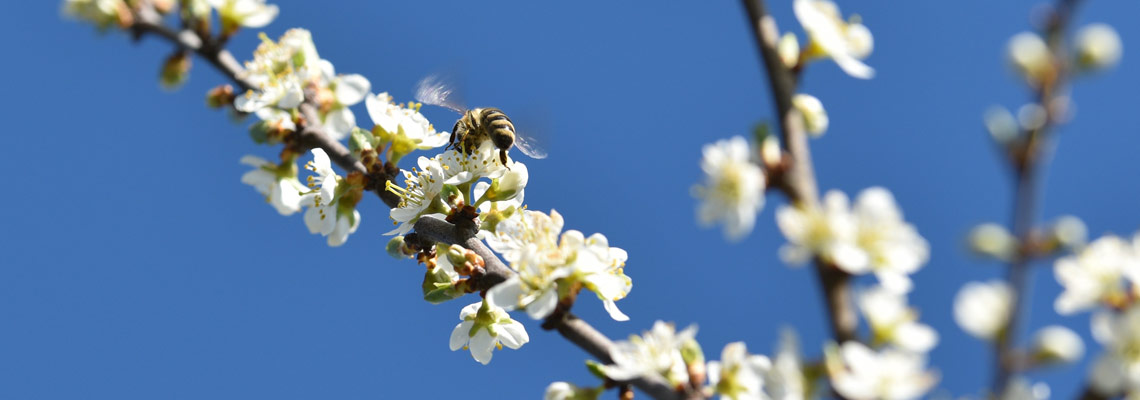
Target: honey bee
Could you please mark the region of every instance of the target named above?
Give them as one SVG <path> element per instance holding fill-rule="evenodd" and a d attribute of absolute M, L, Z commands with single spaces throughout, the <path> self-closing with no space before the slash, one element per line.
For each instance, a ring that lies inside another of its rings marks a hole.
<path fill-rule="evenodd" d="M 500 151 L 500 160 L 505 166 L 507 163 L 507 152 L 513 145 L 529 157 L 536 159 L 543 159 L 548 155 L 530 138 L 517 132 L 513 123 L 501 109 L 490 107 L 468 109 L 460 99 L 454 85 L 448 83 L 436 75 L 431 75 L 421 80 L 417 85 L 414 98 L 420 103 L 444 107 L 462 115 L 455 124 L 452 130 L 449 147 L 456 147 L 469 154 L 486 140 L 490 140 Z"/>

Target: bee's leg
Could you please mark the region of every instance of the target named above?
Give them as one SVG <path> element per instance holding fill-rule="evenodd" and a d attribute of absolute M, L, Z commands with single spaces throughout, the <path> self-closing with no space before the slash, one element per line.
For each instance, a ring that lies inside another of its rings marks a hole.
<path fill-rule="evenodd" d="M 500 160 L 503 165 L 509 170 L 510 170 L 509 166 L 507 162 L 507 151 L 505 150 L 500 150 Z"/>
<path fill-rule="evenodd" d="M 453 129 L 449 139 L 449 143 L 448 144 L 443 150 L 445 151 L 452 147 L 455 143 L 456 135 L 455 130 Z"/>

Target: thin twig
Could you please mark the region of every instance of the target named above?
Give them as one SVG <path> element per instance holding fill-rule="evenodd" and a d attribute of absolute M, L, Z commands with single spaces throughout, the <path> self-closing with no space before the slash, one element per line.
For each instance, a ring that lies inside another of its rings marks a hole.
<path fill-rule="evenodd" d="M 791 160 L 786 170 L 782 171 L 779 182 L 773 182 L 774 186 L 779 187 L 798 207 L 811 208 L 818 207 L 818 190 L 812 164 L 810 150 L 801 115 L 791 104 L 796 90 L 796 75 L 784 64 L 777 51 L 777 41 L 779 34 L 774 21 L 767 13 L 764 0 L 742 0 L 747 13 L 772 91 L 776 114 L 780 120 L 781 142 Z M 840 342 L 857 339 L 857 319 L 850 295 L 850 275 L 817 259 L 816 268 L 825 297 L 834 338 Z"/>
<path fill-rule="evenodd" d="M 1044 28 L 1045 38 L 1053 58 L 1053 73 L 1040 80 L 1035 95 L 1037 103 L 1045 110 L 1045 121 L 1041 126 L 1022 132 L 1023 141 L 1019 143 L 1021 147 L 1010 153 L 1015 183 L 1011 228 L 1020 245 L 1007 270 L 1007 280 L 1012 290 L 1009 319 L 994 342 L 994 359 L 995 369 L 991 389 L 995 395 L 1003 393 L 1016 369 L 1016 350 L 1013 346 L 1021 327 L 1023 304 L 1030 304 L 1030 261 L 1033 256 L 1031 247 L 1039 199 L 1041 173 L 1047 164 L 1052 132 L 1060 118 L 1056 113 L 1055 102 L 1067 82 L 1069 68 L 1065 52 L 1063 36 L 1079 2 L 1078 0 L 1059 0 L 1048 19 Z"/>

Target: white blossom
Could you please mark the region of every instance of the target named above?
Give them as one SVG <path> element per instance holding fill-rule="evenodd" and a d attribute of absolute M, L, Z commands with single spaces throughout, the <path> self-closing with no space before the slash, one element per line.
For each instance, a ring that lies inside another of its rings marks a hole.
<path fill-rule="evenodd" d="M 1094 363 L 1090 375 L 1091 384 L 1099 393 L 1112 397 L 1124 392 L 1136 393 L 1140 391 L 1140 303 L 1134 303 L 1126 309 L 1116 313 L 1105 311 L 1094 314 L 1092 321 L 1092 336 L 1104 347 L 1104 351 Z"/>
<path fill-rule="evenodd" d="M 278 14 L 279 10 L 276 5 L 267 5 L 264 0 L 206 0 L 209 4 L 217 10 L 223 25 L 223 30 L 228 33 L 232 33 L 238 26 L 253 28 L 261 28 L 272 22 Z"/>
<path fill-rule="evenodd" d="M 306 168 L 317 175 L 309 177 L 309 187 L 315 189 L 301 196 L 301 204 L 308 208 L 304 215 L 304 221 L 311 234 L 320 234 L 326 237 L 329 246 L 336 247 L 344 244 L 350 234 L 354 233 L 358 228 L 361 216 L 354 206 L 346 208 L 338 201 L 337 190 L 342 178 L 333 171 L 329 157 L 321 148 L 312 149 L 314 160 L 306 164 Z"/>
<path fill-rule="evenodd" d="M 807 383 L 804 376 L 798 338 L 792 329 L 788 328 L 783 330 L 779 346 L 775 356 L 772 360 L 772 367 L 763 378 L 765 391 L 772 400 L 803 400 L 807 393 Z"/>
<path fill-rule="evenodd" d="M 1065 289 L 1056 300 L 1055 308 L 1058 313 L 1067 315 L 1092 308 L 1101 303 L 1118 303 L 1129 296 L 1126 279 L 1129 275 L 1134 277 L 1140 274 L 1140 259 L 1137 255 L 1137 246 L 1140 246 L 1140 237 L 1131 245 L 1122 238 L 1112 235 L 1107 235 L 1096 240 L 1075 255 L 1061 258 L 1055 262 L 1054 271 L 1057 280 Z M 1134 280 L 1132 290 L 1134 294 L 1140 294 Z"/>
<path fill-rule="evenodd" d="M 762 355 L 751 355 L 747 353 L 746 347 L 743 342 L 733 342 L 724 347 L 720 361 L 712 361 L 707 364 L 707 371 L 709 384 L 722 399 L 743 400 L 768 400 L 769 398 L 764 390 L 764 377 L 769 373 L 772 366 L 770 360 Z"/>
<path fill-rule="evenodd" d="M 447 145 L 450 135 L 446 132 L 436 132 L 430 123 L 418 110 L 395 104 L 388 93 L 384 92 L 376 95 L 368 94 L 365 99 L 365 104 L 370 117 L 375 125 L 379 126 L 385 132 L 391 135 L 401 134 L 415 143 L 422 149 L 429 149 Z"/>
<path fill-rule="evenodd" d="M 624 274 L 624 264 L 628 256 L 623 249 L 610 247 L 604 235 L 594 234 L 588 238 L 576 230 L 562 231 L 562 216 L 553 210 L 549 216 L 540 212 L 526 210 L 498 223 L 494 235 L 486 238 L 488 245 L 502 256 L 517 273 L 487 292 L 488 302 L 508 310 L 522 308 L 534 319 L 544 318 L 553 312 L 558 302 L 558 288 L 560 283 L 581 282 L 585 288 L 595 292 L 613 319 L 624 322 L 629 318 L 618 309 L 615 302 L 626 296 L 633 285 L 631 279 Z"/>
<path fill-rule="evenodd" d="M 1035 335 L 1033 342 L 1034 359 L 1044 362 L 1063 362 L 1067 363 L 1079 361 L 1084 354 L 1084 344 L 1080 336 L 1067 327 L 1056 325 L 1051 325 L 1040 329 Z"/>
<path fill-rule="evenodd" d="M 611 354 L 614 364 L 602 366 L 602 371 L 611 379 L 618 381 L 627 381 L 638 377 L 656 374 L 663 377 L 672 384 L 688 383 L 689 379 L 687 367 L 682 357 L 681 348 L 687 341 L 694 341 L 697 329 L 694 324 L 677 333 L 673 324 L 660 321 L 656 321 L 651 330 L 644 332 L 642 336 L 631 335 L 629 340 L 616 342 Z"/>
<path fill-rule="evenodd" d="M 908 307 L 905 294 L 894 291 L 879 286 L 862 291 L 858 296 L 857 304 L 868 322 L 875 340 L 889 342 L 905 350 L 918 353 L 924 353 L 929 351 L 937 344 L 938 338 L 937 332 L 929 326 L 918 322 L 918 313 L 914 308 Z"/>
<path fill-rule="evenodd" d="M 529 337 L 522 324 L 510 318 L 508 312 L 482 301 L 467 306 L 462 309 L 460 315 L 462 322 L 455 327 L 450 338 L 450 347 L 452 351 L 464 348 L 469 349 L 474 359 L 484 365 L 489 363 L 493 355 L 493 350 L 505 346 L 512 349 L 518 349 L 529 341 Z"/>
<path fill-rule="evenodd" d="M 874 70 L 861 61 L 869 55 L 873 48 L 873 37 L 868 29 L 860 22 L 859 17 L 852 17 L 850 21 L 844 21 L 836 4 L 829 0 L 795 0 L 793 4 L 794 13 L 810 37 L 812 52 L 818 52 L 833 59 L 842 70 L 852 77 L 868 79 L 874 75 Z"/>
<path fill-rule="evenodd" d="M 789 205 L 781 206 L 776 212 L 777 225 L 789 242 L 780 249 L 780 256 L 785 262 L 795 265 L 807 262 L 815 255 L 848 271 L 867 272 L 869 260 L 865 252 L 858 248 L 855 242 L 857 229 L 855 219 L 851 212 L 847 196 L 841 192 L 835 190 L 827 192 L 818 208 L 809 208 L 803 205 L 795 206 Z"/>
<path fill-rule="evenodd" d="M 808 261 L 814 254 L 852 274 L 874 273 L 881 283 L 888 288 L 900 292 L 908 292 L 912 286 L 908 275 L 914 272 L 926 262 L 929 252 L 928 244 L 911 225 L 905 222 L 890 192 L 883 188 L 873 187 L 861 192 L 853 208 L 850 208 L 846 195 L 837 191 L 829 191 L 818 208 L 807 208 L 803 206 L 782 206 L 776 213 L 778 226 L 790 243 L 781 249 L 781 256 L 787 263 L 798 264 Z"/>
<path fill-rule="evenodd" d="M 473 193 L 472 198 L 479 207 L 483 208 L 483 202 L 504 202 L 513 200 L 517 198 L 521 198 L 529 179 L 529 173 L 527 167 L 522 162 L 511 162 L 511 168 L 504 173 L 498 178 L 493 179 L 491 185 L 481 181 L 476 184 L 477 188 L 481 186 L 483 190 L 476 190 L 477 193 Z M 515 202 L 521 206 L 521 199 Z"/>
<path fill-rule="evenodd" d="M 370 82 L 360 74 L 336 74 L 334 65 L 326 60 L 319 60 L 321 75 L 320 86 L 326 88 L 318 94 L 319 115 L 322 120 L 322 124 L 328 134 L 335 140 L 340 140 L 348 136 L 356 126 L 355 116 L 349 107 L 363 101 L 370 91 L 371 87 Z"/>
<path fill-rule="evenodd" d="M 240 162 L 255 168 L 242 176 L 241 182 L 253 186 L 258 192 L 265 196 L 267 201 L 282 215 L 290 215 L 301 210 L 302 194 L 310 190 L 297 179 L 295 164 L 289 163 L 286 168 L 256 156 L 248 155 L 241 158 Z"/>
<path fill-rule="evenodd" d="M 889 289 L 907 293 L 911 287 L 911 282 L 907 275 L 915 273 L 927 260 L 929 255 L 929 247 L 926 241 L 919 235 L 914 227 L 903 220 L 902 214 L 889 191 L 880 187 L 874 187 L 863 190 L 857 198 L 854 208 L 857 226 L 856 242 L 868 255 L 870 266 L 881 283 Z"/>
<path fill-rule="evenodd" d="M 1116 31 L 1112 26 L 1102 23 L 1095 23 L 1082 27 L 1075 35 L 1075 46 L 1077 53 L 1077 61 L 1079 65 L 1091 69 L 1105 69 L 1113 66 L 1119 62 L 1122 54 L 1122 46 L 1120 38 Z"/>
<path fill-rule="evenodd" d="M 1011 314 L 1012 290 L 1004 281 L 995 280 L 988 282 L 971 282 L 964 285 L 955 297 L 954 306 L 954 318 L 958 325 L 973 336 L 983 339 L 992 340 L 1002 333 Z"/>
<path fill-rule="evenodd" d="M 716 223 L 724 223 L 724 235 L 731 240 L 739 240 L 753 229 L 757 213 L 763 206 L 766 180 L 763 170 L 750 160 L 752 151 L 746 140 L 739 135 L 730 139 L 718 141 L 704 146 L 701 167 L 705 175 L 704 183 L 694 187 L 693 192 L 701 201 L 697 214 L 698 221 L 705 226 L 710 226 Z"/>
<path fill-rule="evenodd" d="M 827 369 L 831 379 L 832 387 L 844 397 L 857 400 L 876 399 L 902 400 L 919 398 L 929 391 L 938 380 L 937 374 L 925 371 L 926 360 L 923 355 L 894 349 L 889 347 L 877 352 L 858 342 L 849 341 L 838 347 L 833 346 L 825 352 Z"/>
<path fill-rule="evenodd" d="M 458 185 L 476 181 L 483 178 L 496 179 L 505 175 L 510 170 L 521 164 L 508 157 L 506 166 L 503 164 L 499 155 L 499 150 L 492 141 L 487 140 L 480 143 L 477 148 L 469 153 L 456 149 L 451 149 L 438 156 L 446 177 L 445 184 Z"/>
<path fill-rule="evenodd" d="M 275 107 L 281 109 L 291 109 L 297 107 L 304 99 L 303 87 L 309 79 L 320 75 L 319 57 L 311 35 L 307 30 L 297 28 L 288 30 L 276 43 L 263 36 L 262 42 L 255 51 L 253 60 L 245 63 L 245 78 L 255 85 L 255 90 L 251 90 L 235 98 L 234 107 L 240 111 L 253 112 L 266 107 Z"/>
<path fill-rule="evenodd" d="M 443 189 L 444 173 L 442 168 L 437 160 L 421 157 L 417 160 L 419 169 L 411 171 L 403 171 L 405 178 L 405 187 L 400 187 L 393 184 L 388 185 L 387 190 L 399 196 L 400 201 L 397 207 L 391 209 L 389 217 L 399 226 L 395 229 L 384 234 L 386 235 L 402 235 L 410 231 L 417 220 L 423 215 L 446 211 L 440 200 L 439 196 Z"/>

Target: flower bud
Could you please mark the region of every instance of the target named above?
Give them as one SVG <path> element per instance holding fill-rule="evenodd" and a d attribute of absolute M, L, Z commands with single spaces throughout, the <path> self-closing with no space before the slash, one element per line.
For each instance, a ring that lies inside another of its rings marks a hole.
<path fill-rule="evenodd" d="M 1080 337 L 1070 329 L 1059 325 L 1052 325 L 1043 328 L 1036 333 L 1033 344 L 1033 357 L 1035 361 L 1046 363 L 1071 363 L 1079 360 L 1084 355 L 1084 344 Z"/>
<path fill-rule="evenodd" d="M 989 256 L 1001 260 L 1011 260 L 1017 249 L 1017 239 L 1003 227 L 994 223 L 986 223 L 977 226 L 970 231 L 969 236 L 969 242 L 971 250 L 980 255 Z"/>
<path fill-rule="evenodd" d="M 1004 145 L 1008 144 L 1016 139 L 1020 133 L 1018 122 L 1014 117 L 1006 108 L 999 106 L 992 106 L 984 113 L 984 123 L 989 133 L 995 142 Z"/>
<path fill-rule="evenodd" d="M 1082 28 L 1077 33 L 1075 38 L 1076 58 L 1076 65 L 1082 69 L 1087 71 L 1107 69 L 1114 66 L 1120 60 L 1122 52 L 1122 44 L 1117 32 L 1109 25 L 1101 23 L 1093 23 Z"/>
<path fill-rule="evenodd" d="M 829 120 L 821 102 L 813 96 L 805 94 L 796 94 L 792 99 L 792 104 L 801 114 L 803 118 L 805 127 L 808 133 L 815 137 L 821 136 L 828 128 Z"/>
<path fill-rule="evenodd" d="M 797 66 L 800 56 L 800 47 L 797 39 L 794 34 L 789 32 L 784 34 L 779 40 L 777 44 L 777 52 L 785 66 L 789 68 L 793 68 Z"/>
<path fill-rule="evenodd" d="M 177 51 L 165 60 L 160 72 L 160 83 L 163 88 L 169 90 L 174 90 L 181 86 L 188 78 L 191 65 L 191 58 L 188 52 L 182 51 Z"/>
<path fill-rule="evenodd" d="M 233 87 L 227 83 L 223 85 L 220 85 L 212 89 L 207 93 L 206 100 L 207 106 L 214 109 L 225 107 L 232 105 L 235 98 Z"/>
<path fill-rule="evenodd" d="M 1055 221 L 1050 229 L 1051 239 L 1058 245 L 1065 248 L 1076 248 L 1084 246 L 1087 241 L 1087 227 L 1080 219 L 1074 216 L 1062 216 Z"/>
<path fill-rule="evenodd" d="M 467 249 L 459 245 L 452 245 L 447 248 L 447 251 L 443 254 L 451 264 L 455 267 L 457 271 L 467 262 L 466 255 Z M 464 275 L 468 274 L 461 274 Z"/>
<path fill-rule="evenodd" d="M 396 236 L 389 241 L 386 246 L 386 251 L 390 257 L 398 259 L 407 259 L 416 253 L 409 248 L 408 248 L 404 240 L 404 236 Z"/>
<path fill-rule="evenodd" d="M 1018 120 L 1023 130 L 1030 131 L 1042 128 L 1048 121 L 1048 114 L 1046 109 L 1038 103 L 1028 103 L 1019 108 L 1018 113 Z"/>
<path fill-rule="evenodd" d="M 1008 46 L 1008 58 L 1013 67 L 1024 77 L 1032 81 L 1039 81 L 1053 70 L 1052 55 L 1045 41 L 1037 34 L 1030 32 L 1023 32 L 1011 37 Z"/>
<path fill-rule="evenodd" d="M 780 165 L 782 160 L 783 152 L 780 146 L 779 139 L 773 135 L 766 135 L 760 144 L 761 156 L 763 164 L 769 166 L 773 166 Z"/>

